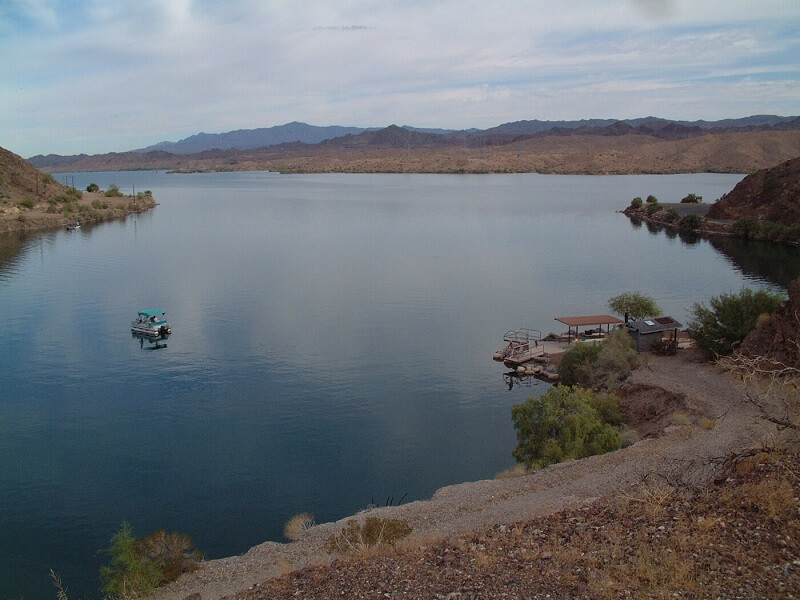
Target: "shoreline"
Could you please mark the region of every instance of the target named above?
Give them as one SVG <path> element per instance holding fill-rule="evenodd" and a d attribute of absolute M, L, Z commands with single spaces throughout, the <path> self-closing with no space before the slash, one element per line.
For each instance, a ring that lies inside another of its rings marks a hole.
<path fill-rule="evenodd" d="M 57 212 L 48 212 L 49 202 L 40 202 L 28 209 L 15 205 L 0 207 L 0 235 L 12 233 L 32 233 L 69 227 L 77 223 L 81 225 L 92 225 L 125 218 L 131 215 L 149 211 L 159 205 L 150 195 L 134 198 L 130 196 L 106 197 L 102 191 L 97 192 L 83 192 L 81 197 L 70 204 L 71 212 L 63 212 L 63 208 Z"/>
<path fill-rule="evenodd" d="M 633 415 L 632 422 L 651 434 L 631 446 L 614 452 L 560 463 L 539 471 L 511 478 L 476 481 L 442 487 L 431 498 L 397 506 L 378 508 L 311 527 L 298 542 L 264 542 L 237 556 L 215 559 L 201 563 L 201 568 L 153 592 L 150 600 L 182 600 L 188 597 L 204 599 L 238 596 L 250 590 L 267 588 L 274 578 L 315 567 L 340 566 L 348 559 L 325 548 L 328 537 L 342 528 L 350 519 L 391 518 L 405 519 L 414 530 L 404 546 L 414 552 L 440 542 L 474 536 L 494 527 L 504 527 L 536 517 L 556 517 L 560 511 L 588 506 L 598 500 L 636 491 L 647 473 L 657 477 L 681 467 L 686 486 L 712 480 L 720 467 L 715 458 L 745 451 L 775 432 L 747 399 L 744 385 L 712 364 L 700 360 L 696 352 L 684 350 L 674 357 L 652 357 L 649 365 L 636 370 L 627 384 L 626 411 Z"/>

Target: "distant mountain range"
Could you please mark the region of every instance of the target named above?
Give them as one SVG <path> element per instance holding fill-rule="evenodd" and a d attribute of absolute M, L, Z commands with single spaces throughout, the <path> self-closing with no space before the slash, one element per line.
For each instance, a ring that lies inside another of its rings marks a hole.
<path fill-rule="evenodd" d="M 774 115 L 756 115 L 744 118 L 715 121 L 678 121 L 650 117 L 618 120 L 614 119 L 596 119 L 565 121 L 526 120 L 507 123 L 484 130 L 476 129 L 460 130 L 421 128 L 406 125 L 401 128 L 416 133 L 450 137 L 462 140 L 469 137 L 484 136 L 490 139 L 500 136 L 514 136 L 547 133 L 562 133 L 607 128 L 621 123 L 632 128 L 647 128 L 641 132 L 671 131 L 687 134 L 713 130 L 772 127 L 792 121 L 795 117 L 782 117 Z M 383 129 L 374 127 L 368 128 L 340 126 L 317 126 L 296 122 L 265 128 L 243 129 L 222 133 L 199 133 L 175 142 L 165 141 L 133 151 L 138 152 L 164 151 L 173 154 L 192 154 L 215 149 L 221 150 L 234 149 L 245 150 L 296 142 L 312 145 L 344 136 L 354 136 Z M 445 144 L 453 140 L 437 140 L 429 137 L 426 143 Z M 366 137 L 358 146 L 368 144 Z"/>
<path fill-rule="evenodd" d="M 747 140 L 730 137 L 725 161 L 716 155 L 700 156 L 695 150 L 690 168 L 682 155 L 657 152 L 652 163 L 636 165 L 627 160 L 621 172 L 643 171 L 668 172 L 684 168 L 740 172 L 770 165 L 768 155 L 780 161 L 792 156 L 795 133 L 800 132 L 800 116 L 755 115 L 750 117 L 715 121 L 679 121 L 650 117 L 623 120 L 601 119 L 566 121 L 529 120 L 503 124 L 493 128 L 461 130 L 431 129 L 392 125 L 384 128 L 367 128 L 336 126 L 322 127 L 296 122 L 273 127 L 214 134 L 200 133 L 175 142 L 164 142 L 130 152 L 75 156 L 39 155 L 28 159 L 34 166 L 48 171 L 138 169 L 213 170 L 273 169 L 295 172 L 326 170 L 367 171 L 473 172 L 517 170 L 547 172 L 573 172 L 594 171 L 601 162 L 603 172 L 616 170 L 607 157 L 592 159 L 592 149 L 652 145 L 664 141 L 689 143 L 683 154 L 691 147 L 709 149 L 718 142 L 699 145 L 691 140 L 717 134 L 768 133 L 773 136 L 773 143 L 761 136 L 756 146 L 749 148 Z M 457 152 L 477 153 L 462 167 Z M 780 148 L 763 148 L 764 143 L 777 144 L 780 132 L 792 135 L 783 136 Z M 586 154 L 579 159 L 568 159 L 565 152 Z M 431 159 L 431 152 L 447 156 L 445 161 Z M 390 157 L 389 151 L 404 151 L 403 157 Z M 486 162 L 486 151 L 493 149 L 494 160 Z M 499 165 L 501 149 L 508 150 Z M 733 156 L 738 151 L 741 157 L 750 156 L 752 160 Z M 516 158 L 509 162 L 510 152 L 516 153 Z M 531 163 L 532 151 L 539 157 Z M 409 154 L 415 150 L 414 160 Z"/>

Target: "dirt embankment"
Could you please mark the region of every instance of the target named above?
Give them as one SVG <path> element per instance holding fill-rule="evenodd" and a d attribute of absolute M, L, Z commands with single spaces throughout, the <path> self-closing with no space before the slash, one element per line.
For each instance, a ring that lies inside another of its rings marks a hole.
<path fill-rule="evenodd" d="M 401 552 L 383 562 L 371 560 L 353 562 L 329 553 L 324 547 L 329 536 L 343 527 L 345 520 L 313 526 L 301 541 L 288 544 L 264 543 L 243 555 L 204 563 L 201 569 L 158 591 L 153 599 L 219 598 L 317 597 L 325 597 L 332 589 L 352 597 L 383 597 L 384 592 L 412 597 L 489 597 L 470 595 L 470 582 L 490 579 L 511 597 L 530 597 L 529 590 L 521 585 L 525 564 L 555 569 L 552 590 L 570 595 L 577 589 L 594 596 L 584 575 L 576 579 L 583 588 L 562 588 L 558 582 L 572 581 L 575 575 L 555 565 L 556 547 L 573 555 L 592 551 L 591 532 L 601 531 L 607 525 L 587 519 L 587 515 L 607 514 L 616 497 L 647 498 L 651 482 L 669 490 L 663 501 L 687 490 L 704 489 L 720 476 L 726 458 L 775 438 L 776 432 L 747 397 L 742 383 L 702 360 L 691 351 L 680 351 L 676 357 L 651 357 L 649 365 L 636 371 L 624 391 L 624 405 L 634 427 L 639 429 L 642 441 L 616 452 L 556 465 L 535 473 L 511 479 L 479 481 L 442 488 L 429 500 L 369 511 L 369 516 L 405 519 L 414 529 Z M 634 505 L 625 508 L 624 524 L 645 523 L 646 514 Z M 642 535 L 659 538 L 665 529 L 642 525 Z M 526 561 L 508 564 L 500 555 L 527 555 Z M 731 585 L 740 580 L 738 572 L 718 576 Z M 580 532 L 582 547 L 565 532 L 571 528 Z M 620 553 L 625 554 L 625 526 L 618 540 Z M 637 553 L 658 552 L 659 547 L 645 544 Z M 681 495 L 681 502 L 691 509 L 691 501 Z M 651 569 L 660 570 L 657 556 Z M 693 568 L 704 573 L 702 561 Z M 612 585 L 625 585 L 623 576 Z M 667 520 L 663 528 L 671 527 L 675 522 Z M 755 557 L 755 563 L 773 558 Z M 767 564 L 759 577 L 769 573 Z M 793 589 L 797 590 L 796 567 Z M 311 593 L 319 587 L 322 595 Z M 527 534 L 528 545 L 521 544 Z"/>

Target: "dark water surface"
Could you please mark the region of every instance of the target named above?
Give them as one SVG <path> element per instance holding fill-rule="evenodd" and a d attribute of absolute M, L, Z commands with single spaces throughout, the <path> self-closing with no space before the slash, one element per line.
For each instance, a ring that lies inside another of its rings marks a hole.
<path fill-rule="evenodd" d="M 515 442 L 510 406 L 545 390 L 547 385 L 507 388 L 501 366 L 490 359 L 505 330 L 522 326 L 560 331 L 555 316 L 606 313 L 606 299 L 622 291 L 641 290 L 655 296 L 667 313 L 685 322 L 691 304 L 746 285 L 781 289 L 799 272 L 798 252 L 727 241 L 717 244 L 647 231 L 617 213 L 635 196 L 654 195 L 673 202 L 693 191 L 711 200 L 732 189 L 741 176 L 716 175 L 585 177 L 577 176 L 283 175 L 263 173 L 169 175 L 160 172 L 73 174 L 75 186 L 119 184 L 124 191 L 151 189 L 160 205 L 148 213 L 81 230 L 0 237 L 0 599 L 54 597 L 47 570 L 56 569 L 75 598 L 99 597 L 97 571 L 106 558 L 98 553 L 125 518 L 140 536 L 159 528 L 188 532 L 209 558 L 239 553 L 264 540 L 280 540 L 284 523 L 297 512 L 310 511 L 319 522 L 337 519 L 389 498 L 423 499 L 446 484 L 491 477 L 511 464 Z M 164 308 L 175 331 L 164 349 L 152 350 L 131 338 L 128 325 L 139 308 Z"/>

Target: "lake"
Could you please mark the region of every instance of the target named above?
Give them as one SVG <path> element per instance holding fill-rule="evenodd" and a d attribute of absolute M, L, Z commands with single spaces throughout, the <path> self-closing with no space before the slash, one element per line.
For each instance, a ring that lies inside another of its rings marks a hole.
<path fill-rule="evenodd" d="M 667 313 L 685 324 L 693 303 L 745 286 L 782 290 L 800 270 L 798 251 L 725 239 L 712 242 L 633 225 L 619 213 L 635 195 L 675 202 L 692 191 L 710 201 L 731 190 L 742 176 L 714 174 L 663 176 L 438 175 L 283 175 L 272 173 L 167 174 L 161 171 L 57 175 L 75 186 L 119 184 L 123 192 L 151 190 L 160 206 L 148 213 L 77 230 L 0 237 L 0 600 L 55 597 L 47 572 L 54 568 L 74 598 L 99 598 L 100 552 L 125 519 L 139 536 L 161 528 L 186 532 L 209 559 L 240 553 L 265 540 L 281 541 L 283 524 L 297 512 L 312 512 L 318 522 L 339 519 L 371 505 L 425 499 L 446 484 L 489 478 L 511 465 L 515 439 L 510 406 L 547 389 L 547 384 L 507 387 L 502 366 L 490 359 L 507 329 L 523 327 L 562 332 L 554 317 L 608 312 L 607 299 L 621 292 L 638 290 L 654 296 Z M 164 308 L 174 332 L 161 350 L 130 337 L 130 320 L 143 308 Z"/>

